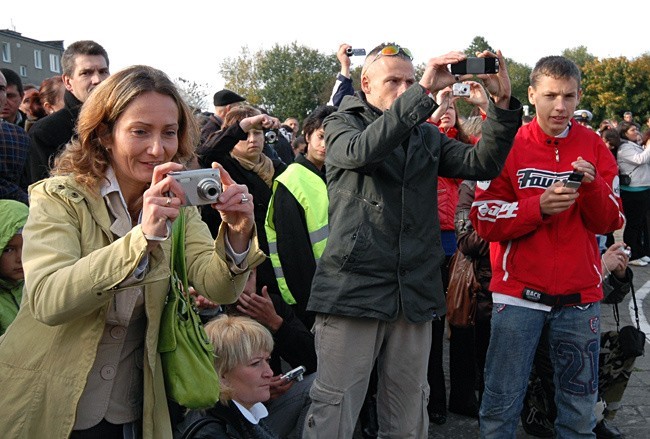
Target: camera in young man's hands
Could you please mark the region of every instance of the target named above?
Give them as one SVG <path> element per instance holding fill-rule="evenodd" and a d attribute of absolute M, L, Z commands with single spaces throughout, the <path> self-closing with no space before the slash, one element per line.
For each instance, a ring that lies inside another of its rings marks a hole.
<path fill-rule="evenodd" d="M 458 97 L 469 97 L 470 95 L 470 86 L 471 85 L 458 82 L 459 83 L 454 83 L 452 86 L 452 95 Z"/>
<path fill-rule="evenodd" d="M 625 245 L 621 245 L 620 249 L 628 258 L 631 257 L 631 251 L 630 247 L 626 247 Z"/>
<path fill-rule="evenodd" d="M 222 184 L 220 176 L 220 170 L 208 168 L 202 169 L 173 172 L 167 174 L 180 183 L 185 193 L 186 202 L 186 206 L 212 204 L 217 202 L 219 196 L 222 192 Z"/>

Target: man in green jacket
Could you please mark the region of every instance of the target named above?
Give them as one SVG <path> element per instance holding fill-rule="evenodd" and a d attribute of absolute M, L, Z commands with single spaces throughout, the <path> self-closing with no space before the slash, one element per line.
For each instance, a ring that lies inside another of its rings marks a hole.
<path fill-rule="evenodd" d="M 501 68 L 497 74 L 480 75 L 491 97 L 481 141 L 474 147 L 446 137 L 426 121 L 437 107 L 433 96 L 440 90 L 472 75 L 455 78 L 446 67 L 466 59 L 465 53 L 454 52 L 429 60 L 422 77 L 417 84 L 410 51 L 393 43 L 376 46 L 367 56 L 361 75 L 361 92 L 343 99 L 338 111 L 324 121 L 328 152 L 326 160 L 330 235 L 314 277 L 308 309 L 317 313 L 315 328 L 318 359 L 317 378 L 311 390 L 312 403 L 305 431 L 305 438 L 352 437 L 374 362 L 378 360 L 378 403 L 379 437 L 424 438 L 428 433 L 427 402 L 428 398 L 427 365 L 431 339 L 431 321 L 446 312 L 439 266 L 444 261 L 437 210 L 437 176 L 475 180 L 489 179 L 499 175 L 521 120 L 521 105 L 512 95 L 503 55 L 484 52 L 479 57 L 497 57 Z"/>

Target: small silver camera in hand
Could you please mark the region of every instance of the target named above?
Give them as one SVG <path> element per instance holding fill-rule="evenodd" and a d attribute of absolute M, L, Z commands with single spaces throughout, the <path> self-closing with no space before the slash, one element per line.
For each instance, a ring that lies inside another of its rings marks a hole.
<path fill-rule="evenodd" d="M 174 172 L 167 173 L 180 183 L 185 193 L 186 201 L 185 205 L 202 205 L 216 203 L 220 194 L 222 193 L 222 184 L 219 169 L 202 169 Z"/>
<path fill-rule="evenodd" d="M 452 94 L 453 96 L 464 97 L 469 97 L 470 95 L 470 86 L 471 85 L 458 82 L 453 84 L 452 89 Z"/>
<path fill-rule="evenodd" d="M 621 245 L 621 250 L 628 258 L 631 257 L 631 250 L 630 248 L 623 245 Z"/>
<path fill-rule="evenodd" d="M 282 376 L 283 379 L 289 380 L 302 381 L 303 379 L 303 375 L 306 371 L 306 368 L 303 366 L 299 366 L 283 375 Z"/>

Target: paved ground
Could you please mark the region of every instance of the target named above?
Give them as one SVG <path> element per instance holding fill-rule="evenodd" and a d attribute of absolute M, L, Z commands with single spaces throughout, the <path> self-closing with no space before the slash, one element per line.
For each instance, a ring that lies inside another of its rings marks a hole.
<path fill-rule="evenodd" d="M 627 439 L 645 439 L 650 438 L 650 344 L 646 341 L 646 356 L 638 357 L 635 363 L 635 367 L 622 400 L 622 407 L 618 412 L 613 422 Z M 448 413 L 447 422 L 441 426 L 430 424 L 429 439 L 450 438 L 457 439 L 478 438 L 478 425 L 475 419 Z M 634 272 L 634 283 L 637 296 L 637 300 L 642 316 L 643 331 L 648 335 L 650 331 L 648 324 L 650 320 L 650 265 L 643 267 L 632 267 Z M 616 327 L 612 312 L 612 305 L 602 305 L 602 331 L 614 330 Z M 621 326 L 631 324 L 633 314 L 629 298 L 619 308 L 621 315 Z M 535 437 L 526 434 L 520 425 L 517 434 L 518 439 Z M 448 350 L 448 341 L 445 340 L 445 349 Z M 445 352 L 445 359 L 449 358 Z"/>
<path fill-rule="evenodd" d="M 635 367 L 622 400 L 622 407 L 617 413 L 613 422 L 627 439 L 645 439 L 650 438 L 650 327 L 648 323 L 650 319 L 650 265 L 643 267 L 632 267 L 634 274 L 634 282 L 637 298 L 637 302 L 640 309 L 642 329 L 646 334 L 646 356 L 638 357 L 635 363 Z M 429 430 L 429 439 L 447 438 L 460 439 L 479 437 L 477 420 L 449 413 L 447 421 L 442 427 L 432 423 Z M 619 307 L 621 318 L 621 327 L 633 322 L 634 315 L 631 303 L 631 294 Z M 602 305 L 602 331 L 608 331 L 616 328 L 611 305 Z M 520 424 L 517 435 L 518 439 L 535 437 L 526 434 Z M 448 367 L 447 357 L 448 342 L 445 338 L 445 367 Z"/>
<path fill-rule="evenodd" d="M 650 319 L 650 265 L 643 267 L 632 267 L 634 274 L 634 283 L 641 316 L 642 330 L 647 334 L 646 349 L 646 355 L 637 359 L 629 383 L 622 400 L 622 407 L 617 413 L 616 417 L 612 423 L 617 426 L 627 439 L 646 439 L 650 437 L 650 327 L 648 323 Z M 447 422 L 443 425 L 430 424 L 429 433 L 429 439 L 448 438 L 456 439 L 479 438 L 477 420 L 448 412 Z M 631 323 L 634 317 L 630 294 L 625 301 L 619 305 L 621 316 L 621 327 Z M 611 305 L 602 305 L 602 331 L 608 331 L 616 328 Z M 448 341 L 445 336 L 445 354 L 444 358 L 447 380 L 447 389 L 449 389 L 448 376 Z M 535 437 L 526 434 L 520 424 L 517 435 L 518 439 Z M 361 439 L 361 434 L 355 434 L 355 439 Z"/>

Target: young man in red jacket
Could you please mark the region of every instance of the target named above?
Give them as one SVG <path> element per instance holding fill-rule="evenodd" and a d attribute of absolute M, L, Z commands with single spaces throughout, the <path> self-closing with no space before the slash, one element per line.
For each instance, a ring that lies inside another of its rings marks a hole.
<path fill-rule="evenodd" d="M 492 181 L 478 183 L 470 217 L 479 235 L 491 243 L 493 307 L 492 330 L 486 363 L 485 390 L 480 411 L 481 437 L 514 437 L 537 344 L 544 324 L 549 326 L 549 345 L 556 385 L 557 417 L 555 426 L 558 437 L 593 437 L 595 418 L 593 413 L 598 387 L 599 322 L 602 293 L 600 256 L 595 234 L 605 234 L 622 227 L 624 220 L 618 189 L 617 165 L 611 153 L 595 133 L 571 119 L 581 96 L 579 68 L 571 61 L 559 55 L 540 59 L 531 73 L 529 99 L 536 109 L 536 117 L 531 123 L 520 128 L 502 173 Z M 573 172 L 581 174 L 581 183 L 573 185 L 565 183 Z"/>

